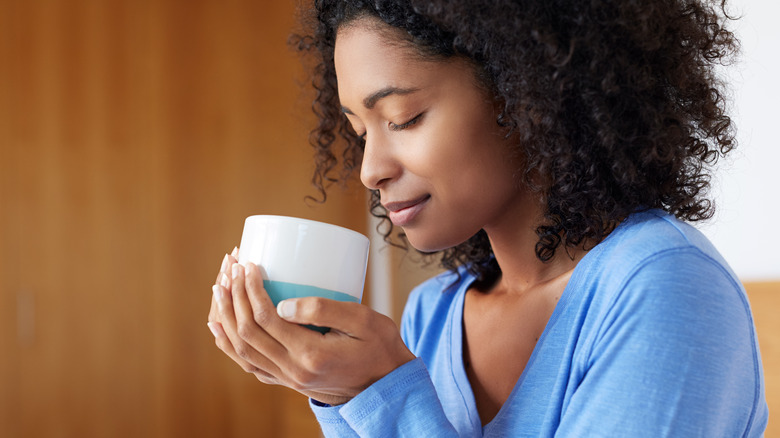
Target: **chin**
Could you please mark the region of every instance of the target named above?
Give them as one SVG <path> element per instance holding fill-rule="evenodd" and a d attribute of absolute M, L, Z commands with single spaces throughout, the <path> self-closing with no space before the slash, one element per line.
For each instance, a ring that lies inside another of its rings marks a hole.
<path fill-rule="evenodd" d="M 411 246 L 417 250 L 424 253 L 432 253 L 449 249 L 461 244 L 467 240 L 471 236 L 461 239 L 453 239 L 452 236 L 434 235 L 420 232 L 420 230 L 414 230 L 404 229 L 406 236 L 406 238 Z"/>

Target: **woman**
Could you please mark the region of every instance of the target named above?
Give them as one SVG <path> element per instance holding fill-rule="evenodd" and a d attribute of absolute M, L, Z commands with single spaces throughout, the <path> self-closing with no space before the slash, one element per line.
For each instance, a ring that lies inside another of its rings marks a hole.
<path fill-rule="evenodd" d="M 403 229 L 403 238 L 422 252 L 439 252 L 448 271 L 415 289 L 405 309 L 400 336 L 390 320 L 361 305 L 310 298 L 283 301 L 275 310 L 264 291 L 256 265 L 238 266 L 234 255 L 225 257 L 217 280 L 209 323 L 220 349 L 264 383 L 286 385 L 308 396 L 326 436 L 761 436 L 767 420 L 761 363 L 749 306 L 738 279 L 707 240 L 687 223 L 712 216 L 706 193 L 710 165 L 733 148 L 733 134 L 714 67 L 731 57 L 737 45 L 717 7 L 698 1 L 507 1 L 497 2 L 321 0 L 316 2 L 313 35 L 299 39 L 299 47 L 318 56 L 315 110 L 321 120 L 312 137 L 318 165 L 314 181 L 321 189 L 359 168 L 361 182 L 373 192 L 372 213 Z M 297 324 L 333 327 L 324 336 Z"/>

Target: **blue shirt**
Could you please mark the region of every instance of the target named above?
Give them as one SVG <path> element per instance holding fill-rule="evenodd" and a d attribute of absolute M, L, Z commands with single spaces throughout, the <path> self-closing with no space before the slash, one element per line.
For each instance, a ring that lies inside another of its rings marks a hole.
<path fill-rule="evenodd" d="M 312 401 L 311 406 L 326 436 L 399 437 L 595 437 L 762 437 L 768 417 L 759 349 L 748 301 L 740 282 L 708 240 L 695 229 L 657 210 L 631 216 L 579 261 L 522 374 L 509 397 L 493 420 L 483 428 L 463 363 L 463 307 L 466 291 L 475 279 L 462 269 L 459 277 L 447 272 L 420 285 L 411 294 L 403 316 L 401 332 L 404 341 L 417 358 L 390 373 L 343 406 L 326 407 Z"/>

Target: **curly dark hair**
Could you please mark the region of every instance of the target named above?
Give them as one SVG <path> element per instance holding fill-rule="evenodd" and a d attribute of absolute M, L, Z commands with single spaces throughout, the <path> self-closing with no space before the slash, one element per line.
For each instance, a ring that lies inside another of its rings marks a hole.
<path fill-rule="evenodd" d="M 328 185 L 349 178 L 360 165 L 363 145 L 340 110 L 333 55 L 338 28 L 367 15 L 406 32 L 407 42 L 423 56 L 438 58 L 461 57 L 476 65 L 479 77 L 503 108 L 495 122 L 519 139 L 516 152 L 524 158 L 523 180 L 541 195 L 546 207 L 543 220 L 537 227 L 536 255 L 541 261 L 549 261 L 560 247 L 571 248 L 602 240 L 618 223 L 634 212 L 658 208 L 690 222 L 712 217 L 713 204 L 707 197 L 712 165 L 735 146 L 734 127 L 727 113 L 724 85 L 717 76 L 717 66 L 730 63 L 738 50 L 738 40 L 725 26 L 729 18 L 725 3 L 691 0 L 498 0 L 487 3 L 467 0 L 315 0 L 308 35 L 295 37 L 296 48 L 315 57 L 313 109 L 320 121 L 309 137 L 315 149 L 316 168 L 313 181 L 325 200 Z M 484 230 L 467 241 L 440 254 L 442 266 L 452 270 L 463 264 L 480 279 L 494 278 L 499 271 Z M 379 200 L 378 191 L 372 191 L 371 213 L 382 219 L 386 241 L 393 229 Z"/>

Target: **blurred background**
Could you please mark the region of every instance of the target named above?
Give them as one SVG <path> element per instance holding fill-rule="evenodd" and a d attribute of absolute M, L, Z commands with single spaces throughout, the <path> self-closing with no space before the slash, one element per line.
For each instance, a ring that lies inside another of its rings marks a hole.
<path fill-rule="evenodd" d="M 254 214 L 290 215 L 335 223 L 369 234 L 374 226 L 367 218 L 365 194 L 358 183 L 332 192 L 325 205 L 303 201 L 307 195 L 318 195 L 309 183 L 313 164 L 306 137 L 313 121 L 307 75 L 298 56 L 286 43 L 297 22 L 296 2 L 244 0 L 0 0 L 0 437 L 306 437 L 319 435 L 305 397 L 286 389 L 260 384 L 216 349 L 206 323 L 213 283 L 223 256 L 238 244 L 245 217 Z M 760 61 L 737 76 L 737 107 L 754 108 L 752 101 L 740 104 L 741 95 L 754 96 L 760 107 L 740 114 L 750 133 L 740 154 L 718 181 L 722 219 L 706 229 L 746 281 L 759 330 L 769 392 L 780 391 L 780 323 L 775 320 L 780 301 L 780 264 L 775 254 L 780 242 L 773 228 L 778 215 L 778 184 L 766 165 L 777 166 L 777 137 L 762 134 L 773 122 L 778 94 L 769 53 L 746 46 L 747 62 Z M 409 289 L 436 269 L 420 269 L 417 257 L 374 244 L 364 302 L 398 320 Z M 755 9 L 742 23 L 757 48 L 776 47 L 777 27 L 768 26 L 769 38 L 750 17 L 777 17 Z M 765 239 L 745 248 L 756 232 L 765 229 Z"/>
<path fill-rule="evenodd" d="M 361 190 L 334 194 L 324 206 L 303 202 L 306 195 L 317 195 L 309 183 L 313 164 L 307 141 L 312 115 L 299 83 L 307 82 L 298 56 L 286 44 L 297 18 L 293 1 L 76 0 L 72 1 L 1 0 L 0 5 L 0 401 L 0 437 L 245 437 L 316 436 L 318 428 L 309 414 L 306 398 L 288 390 L 261 384 L 218 351 L 206 324 L 213 283 L 223 256 L 238 244 L 246 215 L 274 213 L 328 221 L 366 232 L 366 203 Z"/>

